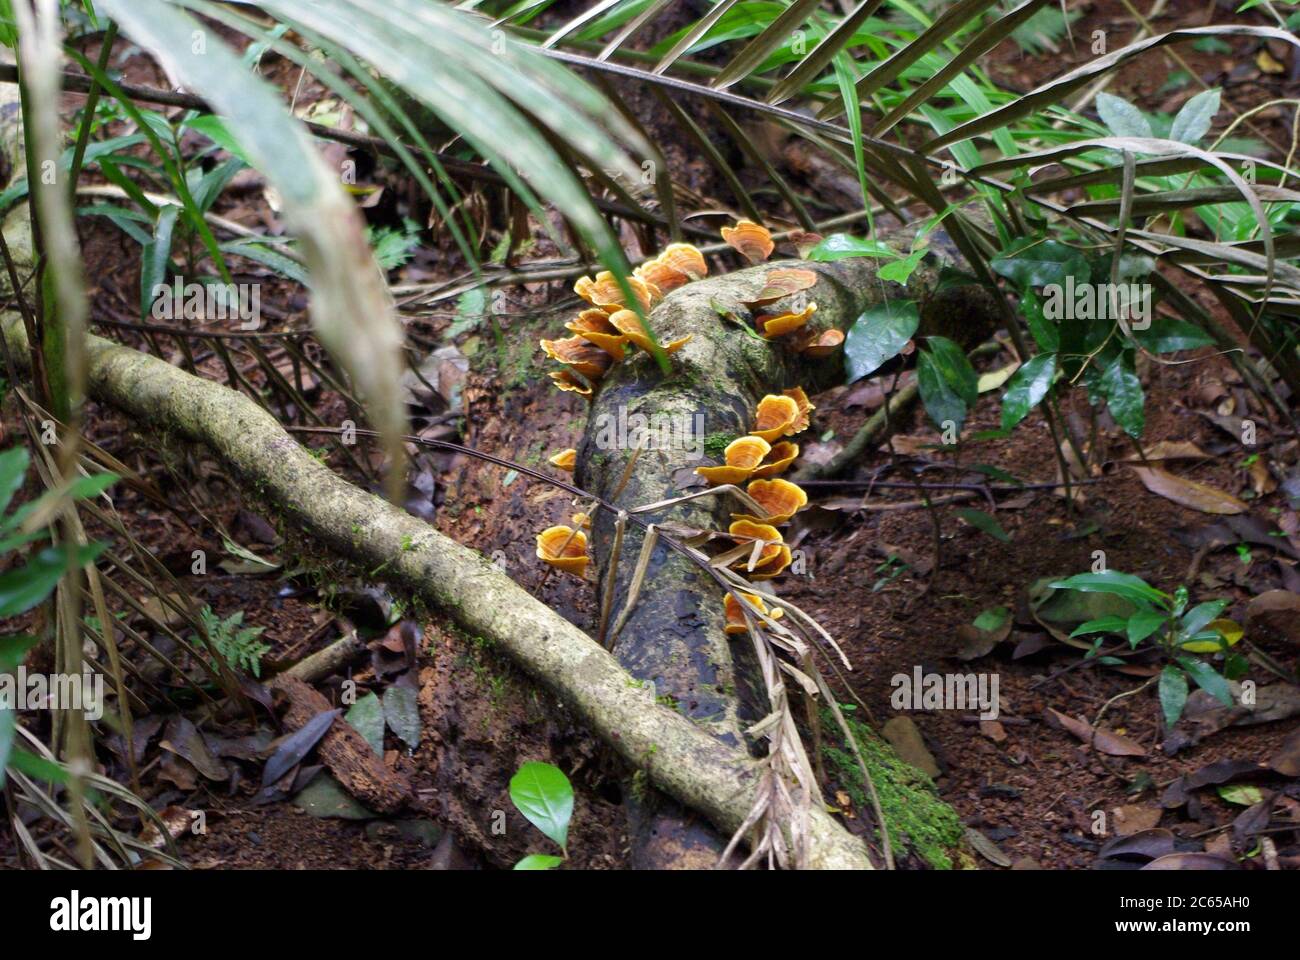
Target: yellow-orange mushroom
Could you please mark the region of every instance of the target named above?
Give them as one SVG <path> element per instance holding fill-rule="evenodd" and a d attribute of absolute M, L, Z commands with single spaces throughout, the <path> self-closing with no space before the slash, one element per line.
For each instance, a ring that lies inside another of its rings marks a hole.
<path fill-rule="evenodd" d="M 601 271 L 587 288 L 585 294 L 575 286 L 575 291 L 595 306 L 610 312 L 628 307 L 628 303 L 618 279 L 609 271 Z M 629 276 L 626 281 L 636 300 L 643 310 L 648 309 L 651 303 L 650 293 L 644 281 L 635 276 Z"/>
<path fill-rule="evenodd" d="M 769 516 L 759 517 L 747 514 L 732 514 L 735 519 L 746 520 L 773 525 L 786 522 L 791 519 L 796 512 L 807 505 L 808 500 L 806 492 L 794 483 L 779 478 L 770 480 L 764 479 L 753 480 L 747 487 L 747 493 L 764 508 Z"/>
<path fill-rule="evenodd" d="M 725 597 L 724 606 L 726 621 L 725 632 L 730 635 L 741 634 L 748 632 L 748 627 L 742 605 L 734 593 L 728 592 Z M 779 619 L 783 616 L 783 611 L 779 606 L 769 609 L 760 594 L 741 591 L 741 596 L 760 612 L 774 620 Z"/>
<path fill-rule="evenodd" d="M 657 259 L 648 261 L 634 270 L 634 274 L 649 285 L 653 285 L 664 295 L 689 282 L 691 278 L 683 271 Z"/>
<path fill-rule="evenodd" d="M 765 227 L 748 220 L 739 220 L 734 227 L 722 227 L 721 232 L 723 240 L 730 246 L 742 254 L 752 264 L 761 263 L 769 258 L 775 247 L 771 234 Z"/>
<path fill-rule="evenodd" d="M 656 257 L 656 261 L 686 275 L 692 280 L 697 280 L 707 276 L 708 270 L 706 261 L 700 251 L 692 245 L 685 243 L 672 243 Z"/>
<path fill-rule="evenodd" d="M 578 512 L 573 515 L 572 520 L 576 528 L 584 530 L 591 528 L 591 518 L 586 512 Z"/>
<path fill-rule="evenodd" d="M 549 357 L 574 369 L 588 379 L 594 381 L 600 380 L 613 362 L 613 356 L 579 336 L 557 340 L 541 339 L 540 344 Z"/>
<path fill-rule="evenodd" d="M 698 467 L 695 472 L 714 485 L 741 483 L 751 475 L 771 449 L 766 440 L 752 436 L 744 436 L 733 441 L 724 449 L 724 466 Z"/>
<path fill-rule="evenodd" d="M 559 469 L 569 472 L 573 472 L 576 464 L 576 450 L 572 448 L 568 448 L 555 454 L 548 459 L 549 463 Z"/>
<path fill-rule="evenodd" d="M 560 525 L 548 528 L 537 535 L 536 556 L 548 564 L 581 577 L 584 573 L 588 563 L 586 535 L 580 530 L 575 530 L 567 526 Z"/>
<path fill-rule="evenodd" d="M 779 268 L 768 273 L 764 280 L 765 286 L 754 299 L 746 301 L 751 307 L 772 303 L 784 297 L 790 296 L 811 288 L 817 283 L 818 275 L 812 271 L 800 268 Z"/>
<path fill-rule="evenodd" d="M 816 408 L 810 401 L 802 387 L 797 386 L 791 389 L 784 390 L 783 395 L 794 399 L 799 409 L 799 417 L 796 421 L 794 433 L 799 433 L 808 428 L 810 421 L 810 412 Z"/>
<path fill-rule="evenodd" d="M 598 308 L 592 308 L 580 312 L 575 319 L 566 323 L 566 329 L 610 354 L 616 362 L 624 359 L 627 339 L 610 323 L 608 313 Z"/>
<path fill-rule="evenodd" d="M 556 387 L 565 392 L 573 392 L 590 399 L 592 395 L 592 387 L 581 380 L 571 371 L 567 369 L 562 371 L 551 372 L 547 375 L 554 381 Z"/>
<path fill-rule="evenodd" d="M 800 449 L 798 445 L 790 441 L 782 441 L 773 445 L 769 454 L 759 468 L 753 472 L 752 477 L 756 479 L 764 479 L 774 477 L 786 471 L 798 456 Z"/>
<path fill-rule="evenodd" d="M 749 433 L 770 442 L 783 435 L 788 436 L 796 432 L 793 428 L 798 421 L 799 409 L 797 402 L 793 398 L 783 395 L 767 395 L 758 403 L 755 426 Z"/>
<path fill-rule="evenodd" d="M 780 544 L 774 555 L 769 558 L 765 552 L 763 557 L 753 570 L 748 572 L 747 576 L 752 580 L 763 580 L 775 578 L 786 569 L 792 561 L 792 554 L 790 548 L 784 544 Z"/>
<path fill-rule="evenodd" d="M 771 565 L 779 563 L 783 552 L 787 558 L 790 554 L 789 547 L 784 544 L 782 536 L 774 525 L 747 520 L 735 520 L 728 526 L 728 534 L 739 543 L 763 541 L 764 545 L 752 570 L 747 571 L 752 577 L 761 572 L 766 573 Z M 735 562 L 735 566 L 748 570 L 752 554 L 748 554 Z M 789 563 L 787 559 L 776 572 L 780 572 Z"/>
<path fill-rule="evenodd" d="M 610 323 L 630 341 L 647 352 L 652 352 L 653 345 L 642 324 L 640 319 L 632 310 L 619 310 L 610 315 Z M 670 354 L 678 350 L 691 340 L 693 335 L 688 336 L 668 343 L 659 344 L 666 353 Z"/>
<path fill-rule="evenodd" d="M 767 339 L 771 339 L 790 333 L 803 327 L 818 309 L 814 301 L 797 313 L 789 312 L 776 315 L 761 315 L 755 319 L 755 324 L 760 334 Z"/>
<path fill-rule="evenodd" d="M 845 340 L 845 336 L 843 332 L 837 329 L 829 329 L 805 341 L 796 351 L 811 359 L 820 359 L 828 356 L 841 346 Z"/>

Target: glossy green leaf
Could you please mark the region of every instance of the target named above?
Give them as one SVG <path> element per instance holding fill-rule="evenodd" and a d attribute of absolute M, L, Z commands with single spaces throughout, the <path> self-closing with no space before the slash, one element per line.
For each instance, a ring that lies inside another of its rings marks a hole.
<path fill-rule="evenodd" d="M 1184 105 L 1174 119 L 1169 135 L 1170 139 L 1190 144 L 1196 144 L 1208 133 L 1214 117 L 1220 108 L 1221 98 L 1221 91 L 1216 88 L 1198 93 Z"/>
<path fill-rule="evenodd" d="M 1051 582 L 1049 586 L 1055 589 L 1063 589 L 1094 593 L 1110 593 L 1146 605 L 1164 606 L 1169 600 L 1168 595 L 1152 587 L 1140 578 L 1134 575 L 1111 570 L 1096 573 L 1086 573 Z"/>
<path fill-rule="evenodd" d="M 1215 343 L 1214 338 L 1199 327 L 1187 321 L 1162 315 L 1152 317 L 1149 327 L 1141 330 L 1134 328 L 1134 337 L 1144 348 L 1153 353 L 1165 353 L 1211 346 Z"/>
<path fill-rule="evenodd" d="M 523 858 L 514 866 L 512 870 L 549 870 L 563 864 L 564 858 L 551 855 L 532 854 Z"/>
<path fill-rule="evenodd" d="M 918 352 L 917 373 L 917 382 L 921 398 L 927 412 L 933 422 L 942 428 L 947 423 L 952 423 L 959 432 L 967 415 L 967 404 L 948 383 L 930 352 L 924 349 Z"/>
<path fill-rule="evenodd" d="M 16 616 L 29 610 L 44 600 L 53 590 L 64 573 L 72 566 L 80 566 L 93 560 L 104 548 L 104 544 L 92 544 L 75 550 L 71 564 L 68 555 L 63 548 L 48 547 L 38 552 L 30 558 L 26 564 L 0 575 L 0 618 Z"/>
<path fill-rule="evenodd" d="M 1072 247 L 1057 241 L 1026 237 L 1014 242 L 1003 252 L 989 262 L 990 267 L 998 274 L 1010 280 L 1021 290 L 1054 284 L 1063 286 L 1069 277 L 1073 277 L 1076 284 L 1089 281 L 1091 274 L 1087 260 L 1081 252 Z"/>
<path fill-rule="evenodd" d="M 16 446 L 0 452 L 0 516 L 6 511 L 15 493 L 22 487 L 31 456 L 25 447 Z"/>
<path fill-rule="evenodd" d="M 1101 375 L 1098 388 L 1106 400 L 1109 411 L 1121 428 L 1132 437 L 1140 437 L 1145 426 L 1144 393 L 1139 379 L 1133 368 L 1129 353 L 1122 353 L 1114 359 Z"/>
<path fill-rule="evenodd" d="M 895 260 L 899 256 L 898 251 L 879 241 L 839 233 L 828 236 L 813 247 L 807 254 L 807 259 L 819 262 L 828 262 L 855 257 L 869 257 Z"/>
<path fill-rule="evenodd" d="M 883 364 L 901 351 L 915 333 L 920 319 L 917 305 L 911 301 L 885 301 L 871 307 L 862 313 L 847 334 L 844 349 L 849 383 L 874 373 Z"/>
<path fill-rule="evenodd" d="M 1227 681 L 1209 664 L 1204 661 L 1188 656 L 1178 656 L 1177 661 L 1192 678 L 1195 683 L 1225 706 L 1232 707 L 1234 703 Z"/>
<path fill-rule="evenodd" d="M 516 807 L 533 825 L 567 852 L 568 829 L 573 810 L 574 798 L 572 787 L 567 777 L 555 765 L 533 761 L 523 764 L 510 782 L 509 790 L 512 801 Z"/>
<path fill-rule="evenodd" d="M 1004 542 L 1010 542 L 1011 538 L 993 516 L 983 511 L 972 508 L 957 508 L 955 512 L 966 522 L 995 539 Z"/>
<path fill-rule="evenodd" d="M 1011 378 L 1002 401 L 1001 425 L 1004 430 L 1010 429 L 1024 419 L 1028 414 L 1047 394 L 1050 389 L 1056 373 L 1056 355 L 1050 353 L 1036 355 L 1021 366 Z"/>

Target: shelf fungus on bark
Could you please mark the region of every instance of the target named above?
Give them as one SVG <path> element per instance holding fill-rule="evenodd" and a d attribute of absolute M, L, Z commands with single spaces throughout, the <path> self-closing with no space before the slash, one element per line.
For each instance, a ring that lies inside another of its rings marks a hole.
<path fill-rule="evenodd" d="M 791 333 L 804 327 L 815 313 L 818 305 L 814 302 L 808 304 L 799 312 L 788 312 L 780 314 L 763 314 L 755 318 L 755 325 L 759 333 L 766 339 L 773 339 Z"/>
<path fill-rule="evenodd" d="M 740 253 L 752 264 L 762 263 L 770 257 L 775 247 L 771 233 L 764 227 L 749 220 L 740 220 L 732 227 L 723 227 L 720 232 L 723 239 L 727 244 Z"/>
<path fill-rule="evenodd" d="M 537 535 L 536 556 L 547 564 L 580 577 L 584 575 L 589 559 L 587 552 L 587 539 L 585 533 L 564 525 L 558 525 L 546 529 Z"/>
<path fill-rule="evenodd" d="M 609 316 L 604 310 L 597 308 L 590 308 L 579 313 L 576 318 L 565 324 L 566 329 L 608 353 L 616 362 L 624 360 L 627 337 L 618 331 L 609 321 Z"/>
<path fill-rule="evenodd" d="M 572 521 L 575 527 L 581 530 L 589 530 L 591 527 L 591 516 L 585 512 L 576 512 L 572 517 Z"/>
<path fill-rule="evenodd" d="M 540 345 L 549 357 L 572 368 L 590 381 L 599 381 L 615 360 L 610 354 L 579 336 L 558 340 L 540 339 Z"/>
<path fill-rule="evenodd" d="M 753 436 L 744 436 L 733 441 L 724 449 L 724 465 L 696 468 L 695 472 L 713 485 L 738 484 L 749 478 L 757 469 L 772 449 L 766 440 Z"/>
<path fill-rule="evenodd" d="M 732 513 L 733 518 L 737 520 L 746 520 L 769 525 L 784 523 L 790 520 L 796 512 L 807 505 L 808 499 L 806 492 L 797 485 L 789 481 L 777 478 L 769 480 L 765 479 L 752 480 L 746 489 L 747 493 L 764 508 L 768 516 L 762 517 L 740 513 Z"/>
<path fill-rule="evenodd" d="M 791 563 L 792 557 L 790 547 L 784 543 L 781 533 L 772 524 L 755 522 L 751 520 L 735 520 L 728 526 L 728 534 L 739 544 L 750 543 L 760 548 L 736 561 L 734 566 L 752 580 L 761 580 L 775 578 Z"/>
<path fill-rule="evenodd" d="M 795 427 L 801 417 L 798 402 L 790 396 L 769 394 L 763 397 L 757 407 L 754 427 L 750 430 L 750 434 L 769 442 L 773 441 L 782 436 L 790 436 L 798 432 Z"/>
<path fill-rule="evenodd" d="M 701 252 L 691 244 L 683 243 L 673 243 L 666 247 L 657 257 L 656 261 L 688 276 L 690 280 L 699 280 L 708 275 L 708 267 Z"/>
<path fill-rule="evenodd" d="M 548 374 L 558 388 L 563 391 L 576 393 L 590 400 L 593 392 L 591 385 L 584 382 L 570 370 L 566 369 L 562 371 L 552 372 Z"/>
<path fill-rule="evenodd" d="M 608 271 L 600 271 L 594 279 L 585 275 L 575 282 L 573 289 L 582 298 L 596 307 L 609 312 L 627 308 L 629 304 L 621 286 L 614 274 Z M 645 281 L 634 275 L 626 278 L 626 282 L 643 311 L 649 309 L 652 299 L 650 289 Z"/>
<path fill-rule="evenodd" d="M 692 278 L 685 272 L 657 258 L 648 261 L 633 271 L 635 276 L 659 291 L 661 295 L 665 295 L 675 289 L 689 282 Z"/>
<path fill-rule="evenodd" d="M 548 462 L 553 466 L 561 470 L 572 473 L 575 469 L 577 452 L 575 448 L 568 448 L 557 453 L 548 458 Z"/>
<path fill-rule="evenodd" d="M 724 607 L 726 619 L 725 632 L 729 635 L 742 635 L 749 632 L 749 627 L 745 617 L 743 606 L 733 593 L 728 592 L 724 600 Z M 756 610 L 774 620 L 779 619 L 783 616 L 783 611 L 779 606 L 769 609 L 760 594 L 740 591 L 740 595 Z"/>
<path fill-rule="evenodd" d="M 618 310 L 609 317 L 611 324 L 631 342 L 647 352 L 651 352 L 653 345 L 645 330 L 639 317 L 632 310 Z M 693 335 L 689 334 L 684 337 L 667 343 L 659 344 L 666 354 L 671 354 L 680 349 L 691 340 Z"/>
<path fill-rule="evenodd" d="M 777 476 L 785 472 L 799 455 L 800 449 L 798 445 L 790 441 L 782 441 L 771 446 L 770 451 L 764 460 L 751 476 L 755 479 L 764 479 Z"/>
<path fill-rule="evenodd" d="M 792 434 L 796 434 L 808 429 L 810 422 L 810 413 L 815 407 L 810 401 L 802 387 L 797 386 L 783 391 L 783 395 L 792 399 L 796 402 L 799 412 Z"/>
<path fill-rule="evenodd" d="M 791 297 L 814 286 L 818 280 L 818 275 L 813 271 L 802 268 L 778 268 L 768 273 L 764 279 L 764 287 L 751 299 L 745 301 L 750 308 L 770 304 L 786 297 Z"/>
<path fill-rule="evenodd" d="M 841 330 L 833 328 L 811 335 L 794 349 L 803 356 L 812 359 L 821 359 L 829 356 L 845 342 L 845 335 Z"/>

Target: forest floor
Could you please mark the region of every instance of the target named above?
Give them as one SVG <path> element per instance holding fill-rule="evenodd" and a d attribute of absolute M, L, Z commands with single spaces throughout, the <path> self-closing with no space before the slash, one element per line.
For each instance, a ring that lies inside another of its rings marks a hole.
<path fill-rule="evenodd" d="M 1182 745 L 1167 741 L 1152 680 L 1159 664 L 1140 655 L 1108 668 L 1052 636 L 1034 615 L 1029 589 L 1036 581 L 1088 571 L 1102 550 L 1107 568 L 1133 573 L 1166 591 L 1185 583 L 1195 601 L 1229 598 L 1225 616 L 1244 623 L 1251 598 L 1272 589 L 1300 590 L 1300 480 L 1297 441 L 1243 386 L 1230 361 L 1206 348 L 1176 364 L 1149 363 L 1141 370 L 1147 398 L 1146 450 L 1159 442 L 1195 444 L 1202 455 L 1163 464 L 1174 474 L 1241 498 L 1250 508 L 1225 535 L 1225 520 L 1151 492 L 1128 463 L 1135 449 L 1105 416 L 1073 501 L 1051 487 L 1000 492 L 926 509 L 911 489 L 865 487 L 866 480 L 903 481 L 920 465 L 925 482 L 976 482 L 972 466 L 992 466 L 1033 486 L 1060 480 L 1053 441 L 1038 411 L 1011 438 L 947 449 L 919 407 L 903 415 L 892 444 L 870 452 L 841 483 L 808 487 L 814 501 L 786 534 L 806 562 L 781 582 L 781 593 L 816 617 L 842 645 L 854 669 L 834 688 L 859 719 L 907 716 L 922 736 L 940 796 L 1001 852 L 974 865 L 1061 868 L 1132 866 L 1102 847 L 1120 834 L 1152 849 L 1260 851 L 1241 815 L 1258 795 L 1214 787 L 1242 783 L 1277 792 L 1275 817 L 1300 823 L 1300 783 L 1262 774 L 1300 725 L 1298 688 L 1254 663 L 1249 678 L 1290 698 L 1294 714 L 1264 725 L 1228 727 Z M 627 863 L 617 763 L 549 697 L 530 685 L 493 649 L 300 543 L 202 451 L 162 443 L 109 409 L 95 408 L 88 435 L 162 491 L 166 510 L 132 486 L 115 490 L 115 506 L 134 538 L 170 571 L 193 602 L 263 629 L 265 676 L 355 629 L 372 642 L 369 658 L 316 686 L 335 705 L 354 682 L 359 695 L 404 687 L 415 692 L 418 745 L 386 735 L 384 763 L 411 780 L 415 800 L 401 816 L 375 817 L 303 770 L 293 786 L 263 792 L 259 769 L 272 725 L 222 715 L 185 729 L 164 709 L 137 720 L 136 752 L 145 796 L 156 809 L 205 811 L 206 834 L 181 834 L 180 850 L 199 868 L 439 868 L 504 866 L 545 844 L 508 801 L 508 778 L 524 760 L 549 759 L 570 774 L 578 794 L 570 843 L 576 867 L 614 867 Z M 436 392 L 416 390 L 416 431 L 544 469 L 549 454 L 578 444 L 586 402 L 552 389 L 534 345 L 540 336 L 556 336 L 575 301 L 564 282 L 505 289 L 504 342 L 457 313 L 454 302 L 407 313 L 414 339 L 436 353 L 423 367 Z M 522 585 L 585 630 L 594 628 L 593 584 L 545 570 L 534 558 L 534 533 L 574 512 L 566 494 L 480 461 L 425 450 L 416 455 L 407 506 L 450 536 L 491 556 Z M 1112 49 L 1128 41 L 1135 28 L 1123 3 L 1098 0 L 1073 24 L 1078 49 L 1030 57 L 1009 44 L 995 51 L 987 67 L 996 81 L 1024 90 L 1079 64 L 1093 30 L 1108 30 Z M 81 219 L 96 322 L 136 320 L 138 254 L 106 220 Z M 1256 43 L 1229 39 L 1230 52 L 1179 51 L 1197 75 L 1238 109 L 1300 91 L 1294 80 L 1261 70 Z M 974 711 L 895 711 L 892 678 L 924 672 L 996 675 L 1001 708 L 997 722 L 980 722 Z M 880 382 L 867 380 L 818 395 L 804 457 L 831 456 L 883 401 Z M 1174 86 L 1156 54 L 1120 74 L 1110 89 L 1151 111 L 1172 112 L 1200 86 Z M 395 284 L 434 284 L 464 270 L 445 238 L 438 238 L 392 275 Z M 1294 681 L 1300 656 L 1300 627 L 1294 619 L 1248 635 L 1248 642 Z M 247 176 L 222 200 L 221 215 L 258 230 L 276 226 L 256 177 Z M 410 185 L 364 166 L 358 174 L 385 188 L 367 214 L 375 227 L 401 222 Z M 691 169 L 684 146 L 664 145 L 681 178 L 713 210 L 728 205 L 727 189 Z M 1098 726 L 1132 748 L 1127 756 L 1106 755 L 1048 718 L 1050 710 Z M 974 649 L 969 624 L 996 606 L 1011 611 L 1010 629 L 988 649 Z M 261 278 L 286 327 L 305 327 L 305 301 L 288 285 Z M 338 424 L 348 413 L 340 397 L 317 383 L 304 393 L 320 423 Z M 1203 23 L 1206 3 L 1173 2 L 1156 26 L 1160 31 Z M 1000 408 L 991 393 L 973 411 L 966 431 L 997 428 Z M 137 53 L 118 64 L 135 83 L 167 84 Z M 976 507 L 994 516 L 1005 541 L 959 518 L 958 507 Z M 1261 135 L 1289 143 L 1289 114 L 1257 116 Z M 288 91 L 298 84 L 298 73 L 269 58 L 263 72 Z M 274 566 L 265 569 L 231 552 L 218 530 Z M 1066 403 L 1063 418 L 1087 435 L 1088 409 Z M 322 94 L 306 83 L 296 92 L 299 113 L 316 106 Z M 1179 779 L 1206 769 L 1203 788 L 1178 795 Z M 1283 866 L 1300 866 L 1293 827 L 1282 850 Z M 1240 419 L 1258 424 L 1258 445 L 1242 448 Z M 837 184 L 812 178 L 805 186 L 833 203 Z M 1012 358 L 1006 351 L 978 362 L 981 373 L 1000 369 Z M 144 346 L 140 332 L 101 327 L 100 333 Z M 221 380 L 221 366 L 206 346 L 198 365 Z M 192 550 L 223 562 L 193 575 Z M 848 817 L 858 816 L 838 782 L 829 783 Z M 540 238 L 518 260 L 555 254 Z M 113 776 L 126 776 L 121 754 L 102 758 Z M 367 484 L 355 467 L 326 452 L 332 465 Z M 183 690 L 176 678 L 149 674 L 163 689 Z M 255 363 L 243 356 L 253 383 L 263 382 Z M 163 354 L 179 361 L 179 347 L 166 339 Z M 0 835 L 0 864 L 15 855 Z M 1109 819 L 1105 835 L 1095 833 L 1099 810 Z M 305 410 L 292 409 L 287 419 L 310 424 Z"/>

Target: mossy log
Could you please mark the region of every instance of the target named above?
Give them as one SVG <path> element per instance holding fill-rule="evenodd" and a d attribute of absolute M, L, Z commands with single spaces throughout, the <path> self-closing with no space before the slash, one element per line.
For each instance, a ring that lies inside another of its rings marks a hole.
<path fill-rule="evenodd" d="M 796 296 L 817 304 L 810 325 L 817 330 L 848 329 L 864 311 L 886 299 L 913 299 L 922 305 L 920 335 L 943 334 L 969 346 L 990 334 L 996 318 L 994 303 L 987 291 L 975 285 L 940 285 L 940 259 L 933 255 L 911 276 L 907 288 L 878 278 L 879 259 L 851 258 L 828 263 L 790 261 L 769 263 L 690 283 L 669 293 L 652 311 L 648 320 L 661 344 L 690 335 L 691 341 L 671 356 L 672 372 L 666 376 L 644 352 L 611 368 L 595 394 L 576 467 L 578 485 L 625 509 L 682 496 L 703 485 L 695 473 L 704 439 L 723 440 L 750 432 L 756 407 L 762 396 L 800 385 L 809 394 L 844 380 L 843 353 L 807 361 L 780 341 L 766 341 L 741 328 L 772 269 L 795 267 L 816 273 L 816 285 Z M 750 640 L 725 635 L 722 591 L 700 567 L 661 543 L 653 550 L 638 601 L 616 640 L 615 656 L 632 675 L 651 685 L 656 695 L 731 749 L 749 749 L 743 730 L 768 712 Z M 682 819 L 680 809 L 653 801 L 631 804 L 634 859 L 649 866 L 715 855 L 725 845 L 722 838 Z M 615 519 L 604 510 L 596 518 L 592 537 L 602 598 L 613 576 L 612 612 L 621 611 L 626 602 L 644 537 L 639 527 L 627 526 L 617 564 L 610 566 Z M 694 499 L 643 517 L 655 523 L 667 520 L 700 529 L 726 530 L 731 512 L 744 509 L 732 496 Z M 802 305 L 789 299 L 761 308 L 774 315 Z M 631 469 L 632 448 L 644 444 Z"/>

